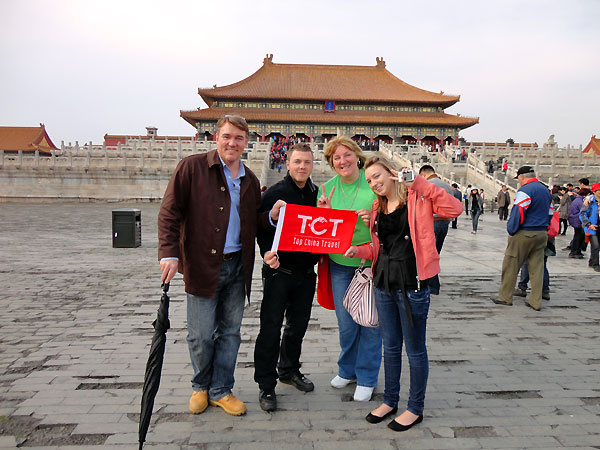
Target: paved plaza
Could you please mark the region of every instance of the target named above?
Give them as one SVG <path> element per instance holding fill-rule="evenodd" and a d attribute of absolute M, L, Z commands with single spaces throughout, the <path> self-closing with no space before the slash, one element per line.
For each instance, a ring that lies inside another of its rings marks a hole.
<path fill-rule="evenodd" d="M 353 387 L 336 391 L 328 383 L 337 372 L 338 339 L 335 315 L 315 304 L 302 355 L 303 371 L 316 385 L 315 392 L 303 393 L 287 385 L 277 385 L 279 409 L 269 415 L 258 406 L 258 389 L 253 380 L 253 348 L 258 331 L 261 291 L 260 258 L 257 259 L 251 302 L 245 311 L 234 393 L 247 403 L 248 414 L 235 418 L 214 407 L 195 417 L 187 412 L 192 371 L 186 343 L 185 295 L 180 274 L 171 286 L 171 319 L 162 380 L 145 449 L 258 449 L 325 449 L 600 448 L 600 275 L 587 268 L 587 261 L 568 259 L 565 251 L 549 259 L 552 298 L 539 313 L 527 308 L 522 298 L 515 298 L 513 308 L 493 304 L 487 297 L 497 293 L 506 238 L 505 224 L 494 214 L 486 212 L 478 234 L 472 236 L 469 218 L 461 216 L 458 230 L 450 230 L 442 255 L 442 295 L 432 297 L 428 330 L 430 373 L 423 423 L 404 433 L 393 433 L 385 424 L 369 425 L 363 417 L 382 400 L 383 366 L 374 398 L 370 403 L 352 402 Z M 157 205 L 87 204 L 0 204 L 0 286 L 0 448 L 89 449 L 136 449 L 142 381 L 161 287 L 157 255 Z M 111 241 L 111 210 L 131 206 L 142 209 L 142 248 L 113 249 Z M 402 374 L 401 409 L 407 402 L 408 372 Z M 557 249 L 565 247 L 571 236 L 557 237 Z"/>

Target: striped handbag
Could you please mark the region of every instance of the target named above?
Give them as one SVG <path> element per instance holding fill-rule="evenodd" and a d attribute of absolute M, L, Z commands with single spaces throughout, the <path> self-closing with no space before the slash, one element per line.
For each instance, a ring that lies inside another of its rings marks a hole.
<path fill-rule="evenodd" d="M 375 300 L 373 292 L 373 284 L 372 271 L 371 267 L 364 267 L 365 259 L 362 259 L 360 266 L 356 269 L 355 274 L 347 289 L 343 299 L 343 305 L 356 323 L 362 326 L 369 327 L 377 327 L 379 323 L 377 310 L 375 304 Z"/>

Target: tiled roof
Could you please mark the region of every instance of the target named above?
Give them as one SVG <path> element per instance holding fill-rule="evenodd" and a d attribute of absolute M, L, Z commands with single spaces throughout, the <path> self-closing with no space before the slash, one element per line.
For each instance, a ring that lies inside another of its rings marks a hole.
<path fill-rule="evenodd" d="M 321 111 L 301 110 L 245 108 L 207 108 L 194 111 L 181 111 L 181 116 L 193 126 L 197 120 L 217 120 L 225 114 L 240 114 L 249 122 L 275 122 L 298 123 L 322 123 L 376 125 L 400 125 L 455 126 L 461 128 L 466 128 L 478 123 L 479 119 L 441 113 L 409 113 L 366 111 L 337 111 L 333 113 L 328 113 Z"/>
<path fill-rule="evenodd" d="M 600 155 L 600 138 L 596 138 L 596 137 L 597 136 L 593 135 L 590 141 L 583 151 L 583 153 L 590 153 L 594 152 L 598 155 Z"/>
<path fill-rule="evenodd" d="M 267 55 L 261 68 L 245 79 L 230 85 L 197 90 L 209 107 L 215 99 L 244 99 L 334 101 L 432 104 L 447 107 L 459 101 L 460 97 L 445 95 L 420 89 L 404 82 L 387 70 L 383 59 L 378 58 L 375 66 L 280 64 L 272 63 L 272 55 Z"/>
<path fill-rule="evenodd" d="M 44 125 L 41 123 L 39 127 L 4 127 L 0 126 L 0 150 L 13 151 L 23 150 L 24 151 L 32 151 L 39 150 L 40 152 L 49 154 L 51 149 L 57 149 L 46 132 Z"/>

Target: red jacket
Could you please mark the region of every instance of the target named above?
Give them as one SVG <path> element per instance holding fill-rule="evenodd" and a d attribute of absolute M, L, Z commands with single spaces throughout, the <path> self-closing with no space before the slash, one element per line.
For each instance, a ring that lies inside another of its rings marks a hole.
<path fill-rule="evenodd" d="M 462 202 L 441 188 L 434 185 L 421 176 L 417 176 L 408 190 L 408 198 L 407 202 L 409 226 L 417 265 L 417 272 L 420 280 L 428 279 L 440 273 L 439 256 L 436 249 L 433 225 L 433 213 L 450 219 L 460 216 L 463 210 Z M 335 310 L 333 300 L 327 255 L 323 255 L 319 262 L 318 275 L 317 299 L 320 305 L 327 309 Z M 377 215 L 378 199 L 373 202 L 369 228 L 371 232 L 372 242 L 359 246 L 356 257 L 372 260 L 374 268 L 378 257 L 380 242 L 376 234 L 375 221 Z"/>
<path fill-rule="evenodd" d="M 420 280 L 428 279 L 440 273 L 439 256 L 436 249 L 433 225 L 433 214 L 450 218 L 458 217 L 463 211 L 462 203 L 443 189 L 434 185 L 421 176 L 417 176 L 408 190 L 408 198 L 407 202 L 409 226 L 417 265 L 417 272 Z M 373 261 L 373 266 L 375 266 L 378 256 L 380 244 L 375 227 L 375 220 L 377 215 L 378 199 L 373 202 L 370 225 L 372 244 L 366 244 L 358 247 L 357 258 L 365 258 Z"/>

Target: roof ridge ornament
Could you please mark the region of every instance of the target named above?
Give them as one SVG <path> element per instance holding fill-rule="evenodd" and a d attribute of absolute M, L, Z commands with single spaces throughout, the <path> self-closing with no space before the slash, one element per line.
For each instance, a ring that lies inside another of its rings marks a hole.
<path fill-rule="evenodd" d="M 376 57 L 376 67 L 380 69 L 385 69 L 386 65 L 385 61 L 384 61 L 383 57 Z"/>
<path fill-rule="evenodd" d="M 273 54 L 268 54 L 267 52 L 265 59 L 264 57 L 263 64 L 265 64 L 263 65 L 272 64 Z"/>

